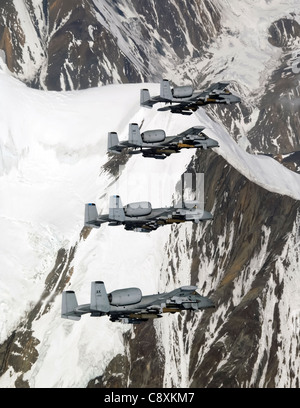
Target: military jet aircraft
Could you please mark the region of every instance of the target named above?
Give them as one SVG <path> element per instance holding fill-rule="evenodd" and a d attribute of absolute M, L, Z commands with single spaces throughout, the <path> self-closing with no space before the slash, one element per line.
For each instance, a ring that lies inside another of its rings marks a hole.
<path fill-rule="evenodd" d="M 201 221 L 212 220 L 213 217 L 211 213 L 201 209 L 199 201 L 188 201 L 184 202 L 182 208 L 170 207 L 152 209 L 151 203 L 147 202 L 137 202 L 128 204 L 123 207 L 120 196 L 115 195 L 110 197 L 109 214 L 98 214 L 95 203 L 89 203 L 85 205 L 85 209 L 84 226 L 88 227 L 99 228 L 102 223 L 108 222 L 110 226 L 124 225 L 126 230 L 142 232 L 150 232 L 155 230 L 161 226 L 174 223 L 182 223 L 187 221 L 191 221 L 198 224 Z"/>
<path fill-rule="evenodd" d="M 218 142 L 210 138 L 203 133 L 204 127 L 197 126 L 190 128 L 183 132 L 174 136 L 166 136 L 165 131 L 160 129 L 144 131 L 141 135 L 138 125 L 132 122 L 129 126 L 129 132 L 128 141 L 122 141 L 120 144 L 117 132 L 108 132 L 108 152 L 120 154 L 125 149 L 132 149 L 127 153 L 132 154 L 142 153 L 143 157 L 149 157 L 157 159 L 164 159 L 174 153 L 179 153 L 182 148 L 197 148 L 206 149 L 219 146 Z"/>
<path fill-rule="evenodd" d="M 170 82 L 165 79 L 161 81 L 160 88 L 160 96 L 150 97 L 149 89 L 142 89 L 140 93 L 140 106 L 145 107 L 152 108 L 155 103 L 162 102 L 169 103 L 170 105 L 165 107 L 159 108 L 158 111 L 170 111 L 173 113 L 179 113 L 185 115 L 190 115 L 194 112 L 201 106 L 214 103 L 223 104 L 229 104 L 242 102 L 241 101 L 240 97 L 232 94 L 227 88 L 230 82 L 219 82 L 210 86 L 206 91 L 193 91 L 192 86 L 184 86 L 176 87 L 171 89 Z M 177 103 L 174 106 L 173 103 Z"/>
<path fill-rule="evenodd" d="M 74 291 L 64 291 L 62 294 L 62 300 L 61 317 L 67 319 L 80 321 L 82 314 L 90 313 L 90 317 L 98 317 L 106 315 L 110 317 L 110 321 L 135 324 L 139 324 L 148 320 L 162 317 L 162 313 L 174 313 L 183 310 L 187 310 L 196 311 L 205 309 L 215 307 L 213 303 L 209 298 L 203 297 L 196 292 L 197 286 L 184 286 L 167 293 L 160 293 L 153 295 L 143 296 L 140 288 L 129 288 L 116 290 L 107 294 L 104 281 L 96 281 L 91 283 L 91 304 L 78 305 L 75 293 Z"/>

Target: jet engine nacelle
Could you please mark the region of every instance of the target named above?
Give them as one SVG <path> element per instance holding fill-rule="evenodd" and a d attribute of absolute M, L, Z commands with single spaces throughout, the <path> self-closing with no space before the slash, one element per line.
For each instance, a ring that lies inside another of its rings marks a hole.
<path fill-rule="evenodd" d="M 146 216 L 150 214 L 152 210 L 152 207 L 150 202 L 135 202 L 137 203 L 133 203 L 127 204 L 124 208 L 124 209 L 126 216 L 131 217 L 135 217 Z"/>
<path fill-rule="evenodd" d="M 128 289 L 124 289 L 116 290 L 108 294 L 108 298 L 111 305 L 116 306 L 123 306 L 128 305 L 135 304 L 140 302 L 142 298 L 142 293 L 140 289 L 138 288 L 126 288 Z"/>
<path fill-rule="evenodd" d="M 164 141 L 166 137 L 165 131 L 160 129 L 156 130 L 154 130 L 146 131 L 141 134 L 142 139 L 144 143 L 156 143 Z"/>
<path fill-rule="evenodd" d="M 182 87 L 177 87 L 173 89 L 173 97 L 176 98 L 182 98 L 191 97 L 193 93 L 193 90 L 192 86 L 180 86 Z"/>

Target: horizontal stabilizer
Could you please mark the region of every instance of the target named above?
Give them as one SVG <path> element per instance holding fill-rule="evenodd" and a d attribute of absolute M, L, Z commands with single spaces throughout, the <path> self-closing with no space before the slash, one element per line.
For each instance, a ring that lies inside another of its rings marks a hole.
<path fill-rule="evenodd" d="M 67 319 L 79 321 L 81 317 L 80 314 L 76 313 L 76 309 L 78 305 L 76 297 L 75 292 L 71 291 L 64 291 L 62 294 L 62 302 L 61 317 Z"/>
<path fill-rule="evenodd" d="M 152 108 L 153 106 L 157 101 L 155 101 L 151 100 L 150 94 L 148 89 L 141 89 L 140 94 L 140 106 L 148 108 Z"/>
<path fill-rule="evenodd" d="M 172 106 L 166 106 L 164 107 L 159 108 L 156 110 L 161 111 L 167 111 L 172 110 Z"/>

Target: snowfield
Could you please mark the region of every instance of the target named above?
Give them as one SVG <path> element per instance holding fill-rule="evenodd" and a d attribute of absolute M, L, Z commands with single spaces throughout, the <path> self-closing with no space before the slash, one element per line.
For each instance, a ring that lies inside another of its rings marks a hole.
<path fill-rule="evenodd" d="M 1 238 L 0 247 L 0 344 L 3 343 L 26 314 L 40 298 L 46 278 L 54 266 L 58 249 L 64 248 L 68 250 L 77 243 L 83 225 L 84 203 L 95 202 L 99 211 L 108 212 L 109 195 L 120 194 L 123 204 L 139 200 L 151 202 L 153 207 L 172 205 L 177 184 L 195 152 L 187 150 L 163 160 L 145 159 L 138 155 L 131 157 L 124 168 L 120 169 L 120 177 L 116 180 L 100 168 L 109 160 L 106 153 L 107 135 L 108 131 L 117 131 L 121 141 L 127 138 L 129 123 L 138 123 L 145 130 L 163 128 L 167 135 L 177 134 L 195 125 L 204 125 L 208 136 L 218 140 L 220 147 L 214 150 L 246 177 L 268 190 L 300 199 L 300 176 L 288 170 L 270 157 L 250 155 L 236 144 L 220 123 L 213 122 L 202 109 L 188 117 L 146 109 L 139 106 L 139 92 L 142 87 L 149 87 L 151 95 L 158 95 L 159 84 L 112 85 L 80 91 L 64 92 L 49 92 L 30 89 L 9 74 L 3 63 L 0 67 L 0 219 Z M 50 310 L 33 323 L 34 335 L 40 342 L 37 348 L 40 357 L 24 377 L 32 387 L 85 387 L 88 381 L 101 372 L 115 355 L 124 352 L 122 334 L 132 326 L 109 322 L 107 316 L 96 320 L 84 315 L 79 323 L 60 318 L 61 297 L 57 296 Z M 160 281 L 160 271 L 165 258 L 165 248 L 172 226 L 166 226 L 148 234 L 126 231 L 121 227 L 110 227 L 105 224 L 98 230 L 92 230 L 86 241 L 80 241 L 72 265 L 74 270 L 67 289 L 76 290 L 78 303 L 90 303 L 90 281 L 103 280 L 108 291 L 133 286 L 140 287 L 144 295 L 172 289 Z M 12 368 L 0 378 L 0 387 L 12 387 L 17 375 Z M 190 284 L 189 278 L 182 273 L 180 277 L 182 286 Z M 184 384 L 187 384 L 187 374 L 183 369 Z M 158 322 L 161 331 L 165 322 Z"/>

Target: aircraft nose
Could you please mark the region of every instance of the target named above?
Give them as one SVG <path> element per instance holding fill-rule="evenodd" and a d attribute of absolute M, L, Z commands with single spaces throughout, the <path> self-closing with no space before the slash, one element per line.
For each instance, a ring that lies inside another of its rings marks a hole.
<path fill-rule="evenodd" d="M 210 308 L 215 308 L 215 305 L 211 299 L 207 299 L 207 307 Z"/>
<path fill-rule="evenodd" d="M 231 95 L 231 99 L 230 97 L 232 103 L 239 103 L 241 102 L 241 98 L 235 95 Z"/>
<path fill-rule="evenodd" d="M 211 308 L 215 308 L 215 304 L 212 301 L 212 300 L 206 297 L 204 298 L 202 298 L 201 301 L 198 302 L 198 308 L 201 309 Z"/>
<path fill-rule="evenodd" d="M 220 147 L 218 142 L 215 140 L 211 140 L 209 143 L 209 147 L 213 148 L 216 147 Z"/>
<path fill-rule="evenodd" d="M 203 218 L 203 219 L 207 220 L 211 220 L 213 219 L 213 215 L 209 212 L 208 211 L 204 211 Z"/>

